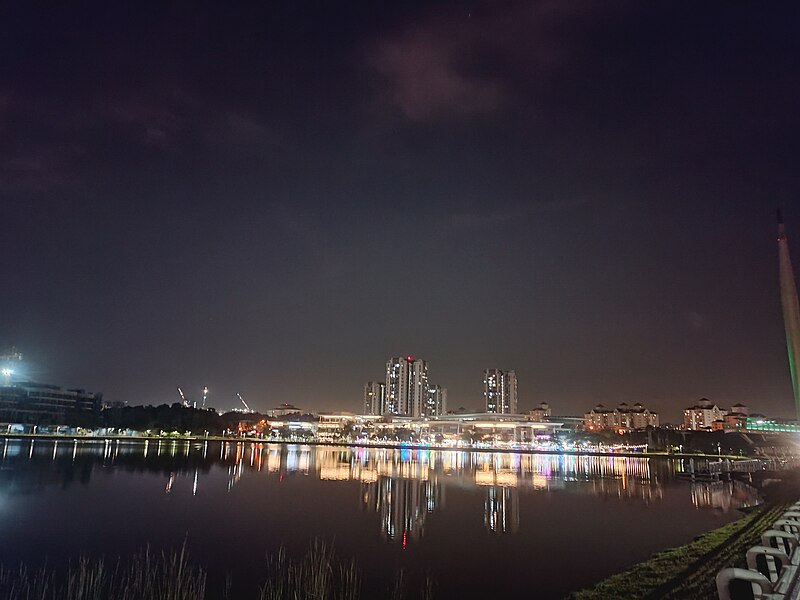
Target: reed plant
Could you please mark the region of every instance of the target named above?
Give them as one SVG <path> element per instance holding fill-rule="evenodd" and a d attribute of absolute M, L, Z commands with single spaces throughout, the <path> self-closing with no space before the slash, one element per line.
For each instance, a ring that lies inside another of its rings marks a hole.
<path fill-rule="evenodd" d="M 268 558 L 268 579 L 260 589 L 259 600 L 359 600 L 361 586 L 360 575 L 353 561 L 343 564 L 337 561 L 332 547 L 317 539 L 312 542 L 306 554 L 299 560 L 290 559 L 284 547 Z"/>
<path fill-rule="evenodd" d="M 225 600 L 231 600 L 232 580 L 227 576 L 221 596 L 207 594 L 206 573 L 203 568 L 190 563 L 185 541 L 179 550 L 155 553 L 148 547 L 126 560 L 119 559 L 111 565 L 103 558 L 94 559 L 82 558 L 69 566 L 63 576 L 55 569 L 46 566 L 34 571 L 23 565 L 16 570 L 0 566 L 0 597 L 4 600 L 215 600 L 221 597 Z M 362 600 L 361 575 L 354 561 L 341 561 L 335 555 L 333 547 L 320 540 L 314 540 L 305 555 L 298 559 L 291 558 L 284 548 L 267 557 L 266 580 L 252 600 Z M 405 600 L 409 597 L 433 600 L 433 581 L 429 578 L 423 579 L 421 594 L 407 595 L 408 582 L 404 572 L 398 571 L 395 581 L 391 583 L 384 597 L 394 600 Z"/>
<path fill-rule="evenodd" d="M 109 569 L 104 558 L 94 559 L 81 558 L 76 564 L 69 566 L 63 580 L 58 580 L 55 570 L 45 567 L 36 571 L 29 570 L 24 565 L 14 571 L 0 566 L 0 597 L 9 600 L 204 600 L 206 596 L 206 574 L 202 568 L 189 564 L 185 542 L 180 550 L 153 554 L 148 548 L 125 561 L 119 559 L 113 567 Z"/>

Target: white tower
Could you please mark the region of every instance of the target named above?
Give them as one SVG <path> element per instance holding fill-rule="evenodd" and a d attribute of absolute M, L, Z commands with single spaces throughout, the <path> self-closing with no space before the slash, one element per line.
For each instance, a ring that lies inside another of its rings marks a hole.
<path fill-rule="evenodd" d="M 800 308 L 798 304 L 798 296 L 788 246 L 788 242 L 780 211 L 778 211 L 778 240 L 780 287 L 790 373 L 792 382 L 797 417 L 800 421 L 800 375 L 798 361 L 800 357 Z"/>

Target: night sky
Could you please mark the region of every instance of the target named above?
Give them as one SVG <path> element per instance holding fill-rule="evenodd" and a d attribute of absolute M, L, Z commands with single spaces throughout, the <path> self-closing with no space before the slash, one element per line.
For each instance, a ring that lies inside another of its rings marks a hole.
<path fill-rule="evenodd" d="M 0 6 L 0 347 L 18 346 L 30 378 L 103 392 L 106 399 L 140 403 L 177 402 L 176 385 L 197 398 L 203 385 L 211 387 L 210 406 L 234 407 L 238 391 L 258 410 L 288 401 L 311 410 L 361 410 L 364 381 L 382 378 L 388 357 L 411 354 L 429 360 L 430 380 L 448 388 L 450 408 L 482 406 L 482 369 L 494 367 L 518 371 L 521 410 L 547 400 L 556 414 L 581 414 L 596 403 L 641 402 L 675 423 L 682 408 L 705 396 L 726 406 L 739 401 L 773 417 L 793 415 L 777 277 L 775 209 L 782 206 L 796 268 L 800 263 L 800 6 L 793 2 L 606 2 L 602 1 L 312 2 L 289 0 L 245 5 L 158 2 L 4 3 Z"/>

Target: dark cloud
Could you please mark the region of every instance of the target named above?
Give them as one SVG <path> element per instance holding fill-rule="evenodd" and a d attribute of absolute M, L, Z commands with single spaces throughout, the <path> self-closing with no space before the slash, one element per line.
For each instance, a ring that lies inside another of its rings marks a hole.
<path fill-rule="evenodd" d="M 398 31 L 385 36 L 370 47 L 367 61 L 381 77 L 379 92 L 383 100 L 409 120 L 418 121 L 451 116 L 477 115 L 502 110 L 515 96 L 515 79 L 546 79 L 550 70 L 558 68 L 568 56 L 575 39 L 562 37 L 559 32 L 585 28 L 589 16 L 598 10 L 598 3 L 592 0 L 565 0 L 538 2 L 480 2 L 470 9 L 438 10 Z"/>
<path fill-rule="evenodd" d="M 501 83 L 470 73 L 468 68 L 457 60 L 463 48 L 454 40 L 442 35 L 442 31 L 434 29 L 417 29 L 404 34 L 401 39 L 381 43 L 371 58 L 371 63 L 385 81 L 384 98 L 410 120 L 423 120 L 446 115 L 466 115 L 496 110 L 503 104 L 504 93 Z"/>
<path fill-rule="evenodd" d="M 0 171 L 4 175 L 0 184 L 0 191 L 25 191 L 38 192 L 78 186 L 87 182 L 97 168 L 108 168 L 108 153 L 149 156 L 151 160 L 163 153 L 170 153 L 189 146 L 200 149 L 208 145 L 230 149 L 262 142 L 277 143 L 276 135 L 259 116 L 224 104 L 219 106 L 214 99 L 176 88 L 169 92 L 121 92 L 93 96 L 87 101 L 64 102 L 63 98 L 40 97 L 32 99 L 22 96 L 14 103 L 10 94 L 0 98 L 0 124 L 7 122 L 0 150 Z"/>

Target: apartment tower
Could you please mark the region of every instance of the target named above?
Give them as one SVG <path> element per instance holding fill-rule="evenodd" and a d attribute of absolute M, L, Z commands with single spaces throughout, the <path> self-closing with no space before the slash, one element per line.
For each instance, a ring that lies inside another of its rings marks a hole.
<path fill-rule="evenodd" d="M 385 403 L 385 383 L 370 381 L 365 384 L 364 389 L 364 410 L 365 414 L 374 415 L 381 415 L 386 412 Z"/>
<path fill-rule="evenodd" d="M 488 413 L 511 414 L 517 414 L 518 409 L 517 404 L 517 380 L 515 371 L 505 371 L 498 369 L 485 369 L 483 377 L 485 406 Z"/>
<path fill-rule="evenodd" d="M 417 417 L 426 414 L 426 409 L 429 390 L 427 361 L 420 359 L 416 359 L 412 356 L 390 358 L 386 365 L 385 396 L 385 413 L 390 414 Z"/>

